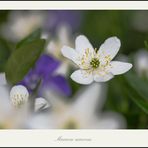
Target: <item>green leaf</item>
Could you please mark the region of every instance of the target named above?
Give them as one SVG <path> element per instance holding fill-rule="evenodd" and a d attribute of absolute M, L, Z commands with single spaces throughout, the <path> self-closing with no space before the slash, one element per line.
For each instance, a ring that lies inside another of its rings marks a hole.
<path fill-rule="evenodd" d="M 127 96 L 133 100 L 139 108 L 141 108 L 144 112 L 148 114 L 148 101 L 145 100 L 141 98 L 142 97 L 138 95 L 140 94 L 137 94 L 135 90 L 127 86 L 125 87 L 124 88 L 125 92 L 126 91 Z"/>
<path fill-rule="evenodd" d="M 145 39 L 144 44 L 146 49 L 148 50 L 148 43 Z"/>
<path fill-rule="evenodd" d="M 129 72 L 129 73 L 125 75 L 125 77 L 129 85 L 143 98 L 148 101 L 148 85 L 147 81 L 145 81 L 142 79 L 138 77 L 138 76 L 131 72 Z"/>
<path fill-rule="evenodd" d="M 10 55 L 11 51 L 6 41 L 1 38 L 0 39 L 0 72 L 4 72 L 5 65 Z"/>
<path fill-rule="evenodd" d="M 129 97 L 136 103 L 139 108 L 141 108 L 144 112 L 148 114 L 148 102 L 147 102 L 144 100 L 140 98 L 142 97 L 136 96 L 136 94 L 129 93 Z"/>
<path fill-rule="evenodd" d="M 39 39 L 41 36 L 41 29 L 38 29 L 36 30 L 23 39 L 19 42 L 18 43 L 16 46 L 16 50 L 17 49 L 24 45 L 25 44 L 30 42 L 36 39 Z"/>
<path fill-rule="evenodd" d="M 148 88 L 147 90 L 148 87 L 148 83 L 141 79 L 133 73 L 129 73 L 124 76 L 125 80 L 124 90 L 125 90 L 127 94 L 137 105 L 139 107 L 146 113 L 148 114 L 148 90 L 147 92 Z"/>
<path fill-rule="evenodd" d="M 38 40 L 31 41 L 27 44 L 25 44 L 19 48 L 20 49 L 14 51 L 10 57 L 7 63 L 5 71 L 6 75 L 6 78 L 9 83 L 15 84 L 21 81 L 30 69 L 31 68 L 33 67 L 36 61 L 39 57 L 43 50 L 44 49 L 45 41 L 44 39 L 36 39 Z"/>

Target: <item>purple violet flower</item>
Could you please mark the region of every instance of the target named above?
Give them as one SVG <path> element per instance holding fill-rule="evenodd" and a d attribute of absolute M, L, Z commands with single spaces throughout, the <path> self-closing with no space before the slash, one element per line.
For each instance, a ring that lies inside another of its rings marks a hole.
<path fill-rule="evenodd" d="M 70 94 L 71 96 L 71 90 L 70 86 L 68 82 L 65 78 L 64 76 L 60 75 L 56 75 L 54 74 L 55 70 L 59 67 L 60 64 L 61 63 L 52 57 L 44 54 L 44 55 L 41 56 L 36 63 L 33 69 L 31 69 L 21 82 L 18 84 L 21 84 L 28 88 L 27 89 L 31 94 L 34 91 L 41 79 L 41 83 L 39 89 L 41 90 L 37 91 L 40 93 L 37 95 L 41 95 L 43 89 L 55 89 L 53 90 L 57 91 L 63 95 L 69 96 Z"/>
<path fill-rule="evenodd" d="M 55 70 L 59 67 L 60 63 L 58 60 L 56 60 L 52 57 L 48 55 L 44 55 L 46 54 L 42 55 L 36 63 L 34 71 L 35 71 L 35 73 L 43 78 L 50 77 L 48 76 L 52 75 Z"/>

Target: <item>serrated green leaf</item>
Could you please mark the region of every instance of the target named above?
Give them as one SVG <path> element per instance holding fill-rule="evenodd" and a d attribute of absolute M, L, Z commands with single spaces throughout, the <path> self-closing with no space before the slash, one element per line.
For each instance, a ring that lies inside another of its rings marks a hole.
<path fill-rule="evenodd" d="M 23 39 L 19 42 L 17 43 L 16 48 L 17 49 L 24 45 L 25 44 L 26 44 L 36 39 L 40 39 L 41 35 L 41 29 L 38 29 L 36 30 Z"/>
<path fill-rule="evenodd" d="M 10 51 L 11 52 L 9 47 L 6 42 L 6 41 L 0 38 L 0 72 L 4 72 L 5 65 L 10 55 Z"/>
<path fill-rule="evenodd" d="M 25 44 L 19 48 L 20 49 L 14 51 L 10 57 L 6 65 L 5 74 L 6 72 L 6 78 L 9 83 L 14 84 L 15 84 L 22 80 L 27 73 L 34 65 L 36 61 L 39 57 L 43 50 L 44 49 L 45 41 L 44 39 L 39 39 L 32 41 L 27 44 Z"/>

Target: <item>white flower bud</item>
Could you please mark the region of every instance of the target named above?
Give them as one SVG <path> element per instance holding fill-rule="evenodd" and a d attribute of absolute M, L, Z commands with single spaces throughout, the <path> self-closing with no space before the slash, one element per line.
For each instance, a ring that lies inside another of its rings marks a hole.
<path fill-rule="evenodd" d="M 12 88 L 10 92 L 10 98 L 12 102 L 12 103 L 15 107 L 19 107 L 20 105 L 24 104 L 28 101 L 29 95 L 29 93 L 27 89 L 25 89 L 27 88 L 21 85 L 18 85 L 13 87 Z"/>
<path fill-rule="evenodd" d="M 50 105 L 47 101 L 48 100 L 44 100 L 46 99 L 39 97 L 41 98 L 36 98 L 35 103 L 35 109 L 33 110 L 37 111 L 45 109 L 51 106 Z"/>

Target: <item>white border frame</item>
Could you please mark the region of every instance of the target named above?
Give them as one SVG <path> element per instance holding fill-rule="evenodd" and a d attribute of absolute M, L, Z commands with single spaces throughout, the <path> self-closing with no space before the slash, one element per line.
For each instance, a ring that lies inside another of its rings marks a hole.
<path fill-rule="evenodd" d="M 102 147 L 106 146 L 110 146 L 114 147 L 121 146 L 130 147 L 128 146 L 137 147 L 148 146 L 148 130 L 0 130 L 0 147 L 7 146 L 32 146 L 30 147 L 37 146 L 35 147 L 44 146 L 50 146 L 54 147 L 56 146 L 65 147 L 72 146 L 87 147 L 91 146 L 95 147 L 102 146 Z M 29 10 L 27 9 L 36 10 L 59 10 L 57 9 L 64 10 L 78 9 L 81 10 L 148 10 L 148 1 L 65 1 L 67 2 L 59 1 L 0 1 L 0 10 Z M 63 139 L 73 139 L 72 141 L 66 140 L 57 140 L 61 135 Z M 85 140 L 83 141 L 74 141 L 78 138 Z M 90 141 L 85 141 L 86 139 L 90 139 Z"/>
<path fill-rule="evenodd" d="M 139 10 L 147 10 L 148 8 L 148 1 L 0 1 L 0 9 L 3 10 L 7 10 L 5 9 L 11 10 L 15 9 L 20 10 L 29 10 L 27 9 L 36 10 L 49 10 L 61 9 L 68 10 L 73 9 L 90 10 L 113 10 L 111 9 L 118 10 Z"/>
<path fill-rule="evenodd" d="M 144 147 L 148 146 L 148 132 L 143 130 L 56 130 L 52 129 L 54 130 L 1 130 L 0 133 L 0 146 L 2 147 L 7 146 L 9 147 L 14 146 L 18 147 L 22 146 L 27 147 L 48 147 L 75 147 L 79 146 L 80 147 L 106 147 L 104 146 L 113 147 L 121 147 L 119 146 L 126 147 Z M 60 137 L 62 137 L 62 139 L 70 139 L 68 140 L 56 140 Z M 76 139 L 80 139 L 84 139 L 80 141 L 76 141 Z M 86 140 L 89 139 L 89 141 Z"/>

